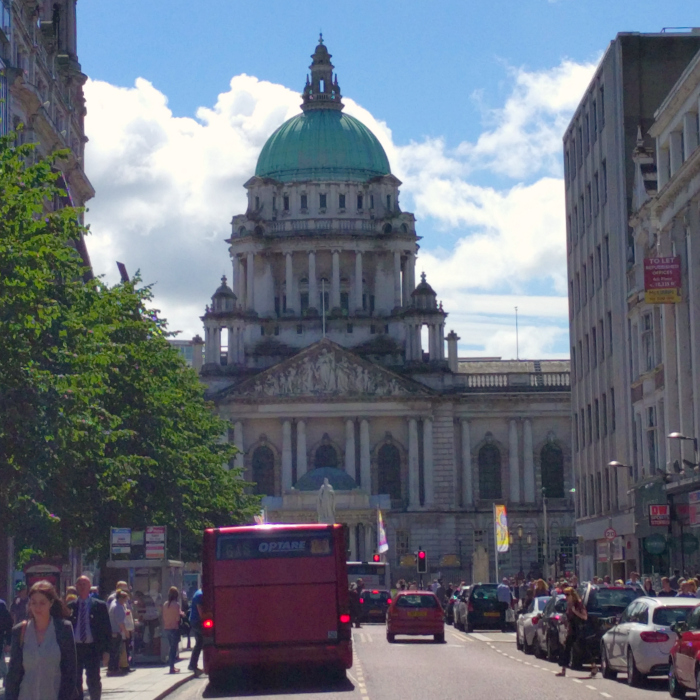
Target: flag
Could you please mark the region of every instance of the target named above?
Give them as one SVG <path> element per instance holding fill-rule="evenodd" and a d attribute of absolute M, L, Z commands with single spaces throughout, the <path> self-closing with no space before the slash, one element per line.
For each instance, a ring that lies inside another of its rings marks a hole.
<path fill-rule="evenodd" d="M 506 553 L 509 549 L 509 536 L 507 519 L 506 506 L 504 505 L 494 505 L 494 521 L 496 537 L 497 551 L 500 553 Z"/>
<path fill-rule="evenodd" d="M 382 515 L 380 509 L 377 512 L 377 551 L 381 554 L 386 552 L 389 548 L 385 529 Z"/>

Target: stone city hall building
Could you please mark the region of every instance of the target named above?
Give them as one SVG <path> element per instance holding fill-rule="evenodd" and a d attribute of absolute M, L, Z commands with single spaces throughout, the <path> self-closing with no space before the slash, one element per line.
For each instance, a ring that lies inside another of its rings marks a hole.
<path fill-rule="evenodd" d="M 447 315 L 424 274 L 416 285 L 416 258 L 419 248 L 415 217 L 399 207 L 399 185 L 380 142 L 361 122 L 343 112 L 341 90 L 322 38 L 313 55 L 300 113 L 278 127 L 262 149 L 254 175 L 247 181 L 248 211 L 233 217 L 229 250 L 233 267 L 232 287 L 224 277 L 203 317 L 205 335 L 203 364 L 200 344 L 194 347 L 195 362 L 220 415 L 231 422 L 230 438 L 240 450 L 235 462 L 262 495 L 270 522 L 315 522 L 317 491 L 327 476 L 336 491 L 336 518 L 347 526 L 349 559 L 370 561 L 376 547 L 377 508 L 385 518 L 394 578 L 416 574 L 404 557 L 421 547 L 427 551 L 432 571 L 451 577 L 493 577 L 493 503 L 507 503 L 515 543 L 510 554 L 498 559 L 503 571 L 514 574 L 542 561 L 544 540 L 543 495 L 547 498 L 549 555 L 566 554 L 571 569 L 572 528 L 569 361 L 511 361 L 458 358 L 456 333 L 444 334 Z M 522 539 L 518 542 L 516 525 L 522 525 Z M 423 329 L 427 327 L 427 347 L 423 347 Z"/>

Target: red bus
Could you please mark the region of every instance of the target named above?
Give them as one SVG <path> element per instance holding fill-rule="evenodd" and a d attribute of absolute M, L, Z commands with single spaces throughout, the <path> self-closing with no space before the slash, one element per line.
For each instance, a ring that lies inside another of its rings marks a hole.
<path fill-rule="evenodd" d="M 325 667 L 334 677 L 341 678 L 352 665 L 352 645 L 347 573 L 345 559 L 346 547 L 342 525 L 302 524 L 298 525 L 260 525 L 207 529 L 204 534 L 202 578 L 203 603 L 204 667 L 213 685 L 221 683 L 230 669 L 244 667 L 260 667 L 308 664 Z"/>

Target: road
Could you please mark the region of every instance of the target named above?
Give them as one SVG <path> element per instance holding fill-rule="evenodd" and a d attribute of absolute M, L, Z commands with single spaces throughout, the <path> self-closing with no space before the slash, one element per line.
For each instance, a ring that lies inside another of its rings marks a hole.
<path fill-rule="evenodd" d="M 290 700 L 446 700 L 510 700 L 599 700 L 603 698 L 618 700 L 665 700 L 669 697 L 665 678 L 651 679 L 644 688 L 629 688 L 622 673 L 616 681 L 600 678 L 590 679 L 584 671 L 569 671 L 566 678 L 555 677 L 558 668 L 555 664 L 528 656 L 516 650 L 514 633 L 478 632 L 467 634 L 446 627 L 446 644 L 435 644 L 431 641 L 399 637 L 396 644 L 387 644 L 384 625 L 364 625 L 361 629 L 353 631 L 355 662 L 344 683 L 330 683 L 321 675 L 287 673 L 278 675 L 247 676 L 225 691 L 215 691 L 209 687 L 206 676 L 189 682 L 167 700 L 195 700 L 201 698 L 257 697 L 262 700 L 284 696 Z"/>

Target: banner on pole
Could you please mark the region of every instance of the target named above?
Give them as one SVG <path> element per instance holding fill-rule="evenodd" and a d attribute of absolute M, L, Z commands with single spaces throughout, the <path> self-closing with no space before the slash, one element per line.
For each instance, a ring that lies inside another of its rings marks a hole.
<path fill-rule="evenodd" d="M 497 551 L 500 553 L 504 553 L 509 551 L 509 537 L 506 507 L 506 505 L 494 505 L 494 515 Z"/>
<path fill-rule="evenodd" d="M 379 554 L 385 553 L 389 548 L 385 529 L 382 515 L 380 509 L 377 512 L 377 550 Z"/>

